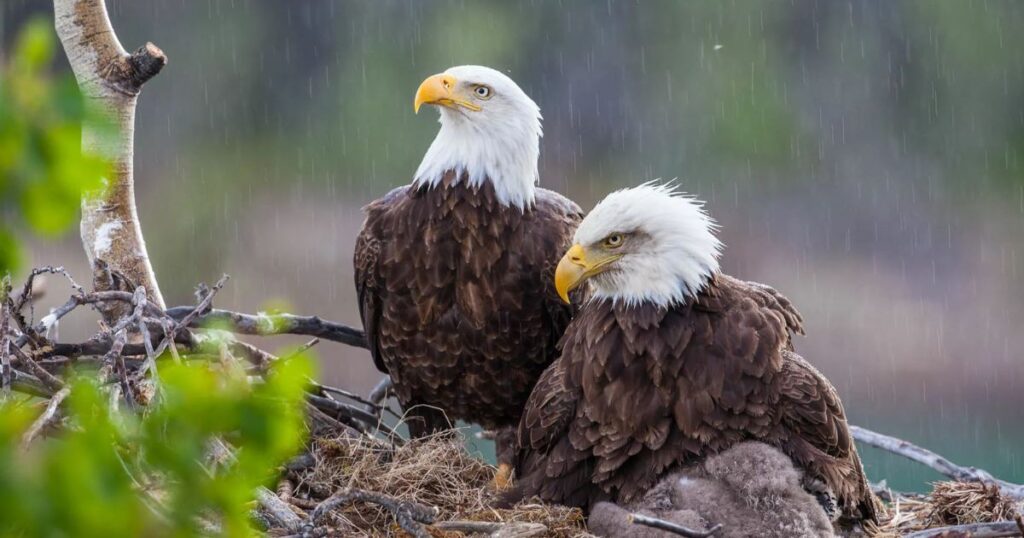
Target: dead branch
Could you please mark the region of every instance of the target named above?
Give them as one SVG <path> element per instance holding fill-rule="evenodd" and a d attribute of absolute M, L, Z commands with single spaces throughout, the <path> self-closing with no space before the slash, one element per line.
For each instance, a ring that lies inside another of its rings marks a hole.
<path fill-rule="evenodd" d="M 547 525 L 539 523 L 517 522 L 492 522 L 470 521 L 445 521 L 432 524 L 433 528 L 447 532 L 453 532 L 487 534 L 492 538 L 523 538 L 542 535 L 548 531 Z"/>
<path fill-rule="evenodd" d="M 181 323 L 188 319 L 188 326 L 194 328 L 215 328 L 239 334 L 266 336 L 290 334 L 312 336 L 356 347 L 367 348 L 363 331 L 346 325 L 322 319 L 316 316 L 298 316 L 290 314 L 269 314 L 261 313 L 254 315 L 225 310 L 214 309 L 201 314 L 195 314 L 199 309 L 192 307 L 173 307 L 166 312 Z"/>
<path fill-rule="evenodd" d="M 25 373 L 13 368 L 6 368 L 11 378 L 10 388 L 15 391 L 32 396 L 44 398 L 49 398 L 55 393 L 51 390 L 37 378 L 29 374 Z"/>
<path fill-rule="evenodd" d="M 260 505 L 277 525 L 291 532 L 298 530 L 302 525 L 302 520 L 289 508 L 288 504 L 281 500 L 276 494 L 265 487 L 261 486 L 256 489 L 256 498 Z M 233 450 L 229 445 L 219 438 L 214 438 L 209 445 L 210 456 L 215 460 L 230 465 L 237 460 Z"/>
<path fill-rule="evenodd" d="M 1024 536 L 1020 528 L 1015 521 L 1005 521 L 989 523 L 977 523 L 944 527 L 928 529 L 904 535 L 904 538 L 943 538 L 950 537 L 992 538 Z"/>
<path fill-rule="evenodd" d="M 704 531 L 697 531 L 675 523 L 635 513 L 631 513 L 628 517 L 630 523 L 654 528 L 689 538 L 706 538 L 712 536 L 722 528 L 722 524 L 717 524 L 710 528 Z"/>
<path fill-rule="evenodd" d="M 70 393 L 70 388 L 62 388 L 52 396 L 42 414 L 37 418 L 23 435 L 21 441 L 21 449 L 26 450 L 37 435 L 38 435 L 51 423 L 57 418 L 60 405 Z"/>
<path fill-rule="evenodd" d="M 189 327 L 194 320 L 202 313 L 210 309 L 214 297 L 223 287 L 230 277 L 225 273 L 212 289 L 207 290 L 202 287 L 203 295 L 199 303 L 179 321 L 179 330 Z"/>
<path fill-rule="evenodd" d="M 17 357 L 19 365 L 27 366 L 38 379 L 49 389 L 53 391 L 57 391 L 64 387 L 64 382 L 54 376 L 47 371 L 35 360 L 28 356 L 25 352 L 15 345 L 10 347 L 10 351 Z"/>
<path fill-rule="evenodd" d="M 264 487 L 259 487 L 256 492 L 257 500 L 271 518 L 281 527 L 290 531 L 298 530 L 303 524 L 302 520 L 292 510 L 285 501 L 283 501 L 268 489 Z"/>
<path fill-rule="evenodd" d="M 393 386 L 393 383 L 390 376 L 384 376 L 374 387 L 369 394 L 368 400 L 374 404 L 378 405 L 382 405 L 387 398 Z"/>
<path fill-rule="evenodd" d="M 98 291 L 96 292 L 80 292 L 73 295 L 62 305 L 40 320 L 35 326 L 25 328 L 24 333 L 14 342 L 17 347 L 23 346 L 31 341 L 38 341 L 39 336 L 44 334 L 59 321 L 80 306 L 87 305 L 100 305 L 106 303 L 123 303 L 134 307 L 136 300 L 135 294 L 122 291 Z M 153 317 L 166 317 L 165 313 L 157 307 L 146 302 L 143 313 Z M 110 325 L 115 325 L 123 320 L 119 318 L 111 321 Z M 129 312 L 126 305 L 123 312 Z"/>
<path fill-rule="evenodd" d="M 164 304 L 150 263 L 136 210 L 133 173 L 134 129 L 136 102 L 143 84 L 160 72 L 167 60 L 163 52 L 150 42 L 129 55 L 122 46 L 113 29 L 103 0 L 54 0 L 55 27 L 83 95 L 89 102 L 99 105 L 116 127 L 116 134 L 112 136 L 90 121 L 82 126 L 82 145 L 84 150 L 106 157 L 112 164 L 112 177 L 102 192 L 83 196 L 81 230 L 83 245 L 94 272 L 94 288 L 98 290 L 134 290 L 135 285 L 145 286 L 150 302 L 162 308 Z M 120 316 L 120 305 L 103 315 L 111 322 Z M 123 276 L 124 285 L 110 286 L 113 273 Z"/>
<path fill-rule="evenodd" d="M 973 467 L 965 467 L 954 464 L 944 457 L 929 450 L 900 439 L 868 430 L 858 426 L 850 425 L 851 431 L 855 440 L 902 456 L 927 466 L 940 473 L 957 481 L 991 483 L 997 484 L 1004 495 L 1017 500 L 1024 499 L 1024 485 L 1015 484 L 995 478 L 987 471 Z"/>
<path fill-rule="evenodd" d="M 314 525 L 330 511 L 339 506 L 353 502 L 365 502 L 379 505 L 393 514 L 400 527 L 407 532 L 417 538 L 430 538 L 430 534 L 422 525 L 433 523 L 438 513 L 438 509 L 413 502 L 399 500 L 383 494 L 351 488 L 347 488 L 320 503 L 311 515 L 307 527 L 311 530 Z"/>
<path fill-rule="evenodd" d="M 379 413 L 375 414 L 359 407 L 335 400 L 312 394 L 307 394 L 307 400 L 312 405 L 329 416 L 363 433 L 372 434 L 373 428 L 382 431 L 391 439 L 400 442 L 401 438 L 398 433 L 382 422 Z"/>

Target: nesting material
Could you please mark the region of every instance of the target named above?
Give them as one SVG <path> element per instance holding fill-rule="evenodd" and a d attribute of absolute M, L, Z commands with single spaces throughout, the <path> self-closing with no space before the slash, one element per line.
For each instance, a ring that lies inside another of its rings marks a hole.
<path fill-rule="evenodd" d="M 314 465 L 289 473 L 281 496 L 301 515 L 308 515 L 318 504 L 343 488 L 355 488 L 438 508 L 437 521 L 541 523 L 548 530 L 536 536 L 578 538 L 591 536 L 580 510 L 526 501 L 511 509 L 495 509 L 496 497 L 489 487 L 495 469 L 465 451 L 465 438 L 456 431 L 394 445 L 377 438 L 350 436 L 317 438 L 309 446 Z M 727 517 L 731 505 L 720 499 L 709 503 L 711 490 L 692 489 L 665 488 L 664 503 L 648 507 L 618 508 L 602 516 L 597 510 L 591 520 L 591 533 L 628 531 L 632 535 L 666 536 L 660 531 L 622 526 L 629 511 L 635 510 L 699 529 L 723 522 L 719 536 L 742 535 L 756 517 L 783 514 L 779 506 L 790 506 L 803 514 L 800 518 L 784 517 L 791 522 L 799 519 L 806 524 L 805 535 L 825 535 L 824 512 L 795 486 L 797 473 L 784 465 L 772 473 L 743 474 L 749 466 L 762 470 L 770 466 L 772 452 L 757 451 L 733 462 L 726 452 L 688 471 L 681 471 L 665 482 L 675 484 L 688 472 L 688 487 L 707 483 L 715 487 L 736 483 L 735 518 Z M 978 483 L 937 482 L 929 495 L 897 495 L 889 505 L 889 519 L 866 533 L 881 538 L 893 538 L 921 530 L 952 525 L 1012 520 L 1024 507 L 1003 496 L 995 486 Z M 375 504 L 357 502 L 336 507 L 319 524 L 329 526 L 331 536 L 409 536 L 396 524 L 394 514 Z M 432 537 L 457 538 L 468 534 L 427 526 Z M 773 499 L 771 506 L 749 506 L 748 499 Z M 770 491 L 747 491 L 762 484 Z M 653 490 L 646 500 L 655 501 L 659 493 Z"/>
<path fill-rule="evenodd" d="M 411 501 L 438 508 L 437 521 L 521 522 L 543 524 L 548 530 L 543 536 L 570 538 L 588 536 L 582 513 L 577 509 L 540 504 L 521 503 L 512 509 L 497 509 L 492 507 L 496 498 L 489 485 L 496 469 L 467 453 L 463 436 L 457 433 L 446 433 L 394 445 L 369 437 L 319 438 L 312 443 L 311 450 L 315 463 L 312 467 L 290 473 L 295 503 L 312 506 L 342 488 L 356 488 L 383 494 L 402 501 Z M 335 508 L 325 521 L 341 535 L 382 536 L 407 536 L 395 524 L 395 517 L 381 506 L 365 503 L 352 503 Z M 433 537 L 463 537 L 463 533 L 428 528 Z"/>
<path fill-rule="evenodd" d="M 999 488 L 993 484 L 984 484 L 977 482 L 965 482 L 946 481 L 934 483 L 932 492 L 928 495 L 897 496 L 890 506 L 891 519 L 878 528 L 877 537 L 888 538 L 928 529 L 956 525 L 1014 520 L 1015 515 L 1024 511 L 1024 502 L 1015 502 L 1000 493 Z"/>

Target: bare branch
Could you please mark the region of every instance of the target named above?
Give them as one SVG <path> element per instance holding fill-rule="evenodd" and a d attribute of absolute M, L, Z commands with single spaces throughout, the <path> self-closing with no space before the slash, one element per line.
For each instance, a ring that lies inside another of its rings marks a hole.
<path fill-rule="evenodd" d="M 307 401 L 322 412 L 361 432 L 372 434 L 371 428 L 384 432 L 392 441 L 401 442 L 401 437 L 391 428 L 382 422 L 380 416 L 367 411 L 359 407 L 312 394 L 307 394 Z"/>
<path fill-rule="evenodd" d="M 438 509 L 413 502 L 399 500 L 380 493 L 366 491 L 353 488 L 346 488 L 322 502 L 312 513 L 306 525 L 310 530 L 325 515 L 336 507 L 353 502 L 365 502 L 379 505 L 391 512 L 402 529 L 417 538 L 430 538 L 430 533 L 421 525 L 433 523 L 438 513 Z"/>
<path fill-rule="evenodd" d="M 50 389 L 37 378 L 29 374 L 20 371 L 16 369 L 10 368 L 11 380 L 11 389 L 29 395 L 44 398 L 48 398 L 52 396 L 54 392 Z"/>
<path fill-rule="evenodd" d="M 202 313 L 208 310 L 212 303 L 214 297 L 223 287 L 230 277 L 225 273 L 218 281 L 211 290 L 207 290 L 195 308 L 184 316 L 179 322 L 179 330 L 186 328 Z"/>
<path fill-rule="evenodd" d="M 9 349 L 17 356 L 19 365 L 27 366 L 38 379 L 49 389 L 53 391 L 57 391 L 64 387 L 64 383 L 44 369 L 36 360 L 34 360 L 18 347 L 14 346 Z"/>
<path fill-rule="evenodd" d="M 548 531 L 547 526 L 541 523 L 515 522 L 497 522 L 465 521 L 460 520 L 437 522 L 431 526 L 436 529 L 447 532 L 457 532 L 471 534 L 489 534 L 492 538 L 499 537 L 519 537 L 523 538 L 542 535 Z"/>
<path fill-rule="evenodd" d="M 166 311 L 170 316 L 181 321 L 189 319 L 188 327 L 196 328 L 209 327 L 225 330 L 239 334 L 266 336 L 289 334 L 312 336 L 357 347 L 367 348 L 363 331 L 335 322 L 324 320 L 316 316 L 298 316 L 290 314 L 258 314 L 254 315 L 216 309 L 197 315 L 193 313 L 201 309 L 190 307 L 175 307 Z"/>
<path fill-rule="evenodd" d="M 373 388 L 369 394 L 368 399 L 371 402 L 377 405 L 382 405 L 387 398 L 389 393 L 392 388 L 393 384 L 390 376 L 384 376 Z"/>
<path fill-rule="evenodd" d="M 303 524 L 302 520 L 289 508 L 287 503 L 279 498 L 275 494 L 265 487 L 259 487 L 256 492 L 257 499 L 260 504 L 273 519 L 283 528 L 289 531 L 294 531 L 299 529 Z"/>
<path fill-rule="evenodd" d="M 710 528 L 704 531 L 699 531 L 671 522 L 635 513 L 631 513 L 628 517 L 631 523 L 654 528 L 689 538 L 706 538 L 714 535 L 722 528 L 722 524 L 717 524 Z"/>
<path fill-rule="evenodd" d="M 954 537 L 989 538 L 1014 537 L 1024 536 L 1022 532 L 1015 521 L 1002 521 L 1004 522 L 978 523 L 927 529 L 904 535 L 904 538 L 931 538 Z"/>
<path fill-rule="evenodd" d="M 63 388 L 52 396 L 42 414 L 37 418 L 23 435 L 21 441 L 21 449 L 26 450 L 29 446 L 35 437 L 39 435 L 47 426 L 55 420 L 58 414 L 59 407 L 70 392 L 70 388 Z"/>
<path fill-rule="evenodd" d="M 973 467 L 965 467 L 954 464 L 944 457 L 929 450 L 900 439 L 868 430 L 858 426 L 850 425 L 851 432 L 856 441 L 900 455 L 927 466 L 940 473 L 957 481 L 991 483 L 997 484 L 1004 495 L 1017 500 L 1024 499 L 1024 485 L 1015 484 L 995 478 L 987 471 Z"/>

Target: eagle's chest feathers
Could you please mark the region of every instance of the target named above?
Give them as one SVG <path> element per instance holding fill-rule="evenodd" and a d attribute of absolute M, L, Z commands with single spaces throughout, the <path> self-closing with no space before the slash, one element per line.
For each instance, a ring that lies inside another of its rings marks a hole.
<path fill-rule="evenodd" d="M 517 255 L 526 230 L 534 216 L 529 208 L 525 211 L 499 203 L 489 182 L 476 186 L 450 180 L 435 187 L 422 187 L 414 195 L 415 209 L 396 232 L 409 240 L 396 242 L 411 246 L 411 252 L 404 253 L 400 262 L 414 265 L 416 280 L 410 283 L 411 295 L 417 298 L 417 307 L 421 325 L 450 324 L 458 328 L 482 329 L 515 317 L 534 290 L 541 271 L 522 256 Z"/>
<path fill-rule="evenodd" d="M 564 355 L 575 358 L 570 371 L 581 388 L 588 420 L 598 424 L 615 424 L 631 433 L 631 437 L 653 449 L 661 445 L 673 424 L 685 436 L 705 440 L 737 425 L 764 419 L 766 428 L 770 421 L 765 415 L 776 369 L 756 350 L 757 339 L 767 336 L 732 322 L 727 314 L 704 311 L 692 304 L 664 308 L 647 305 L 627 307 L 605 301 L 585 310 L 567 332 Z M 735 354 L 738 348 L 752 345 L 748 354 Z"/>

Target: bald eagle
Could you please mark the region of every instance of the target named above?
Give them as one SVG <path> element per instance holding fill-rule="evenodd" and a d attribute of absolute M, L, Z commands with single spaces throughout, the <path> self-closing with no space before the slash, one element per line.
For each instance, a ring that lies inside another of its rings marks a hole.
<path fill-rule="evenodd" d="M 537 187 L 541 116 L 538 107 L 510 78 L 497 71 L 481 66 L 458 66 L 426 79 L 415 94 L 414 107 L 438 105 L 441 128 L 427 151 L 410 185 L 399 187 L 365 207 L 366 218 L 356 244 L 354 260 L 359 306 L 369 348 L 377 367 L 391 376 L 398 399 L 406 411 L 411 434 L 416 437 L 445 428 L 457 419 L 478 423 L 488 429 L 515 428 L 525 401 L 541 372 L 557 357 L 556 345 L 571 317 L 570 307 L 561 301 L 552 284 L 556 261 L 568 246 L 582 213 L 577 205 L 557 193 Z"/>
<path fill-rule="evenodd" d="M 589 508 L 598 501 L 633 502 L 666 474 L 701 457 L 720 452 L 742 441 L 757 440 L 779 448 L 812 479 L 823 481 L 835 496 L 843 515 L 856 520 L 876 519 L 876 507 L 836 392 L 827 379 L 792 350 L 791 334 L 802 333 L 802 318 L 786 298 L 768 286 L 737 280 L 718 271 L 721 244 L 714 234 L 715 225 L 697 202 L 665 186 L 647 184 L 611 193 L 579 224 L 572 246 L 557 265 L 556 288 L 566 301 L 570 290 L 586 282 L 590 294 L 564 335 L 562 355 L 543 373 L 527 403 L 518 429 L 515 462 L 517 484 L 506 497 L 511 500 L 537 495 L 547 501 Z"/>

